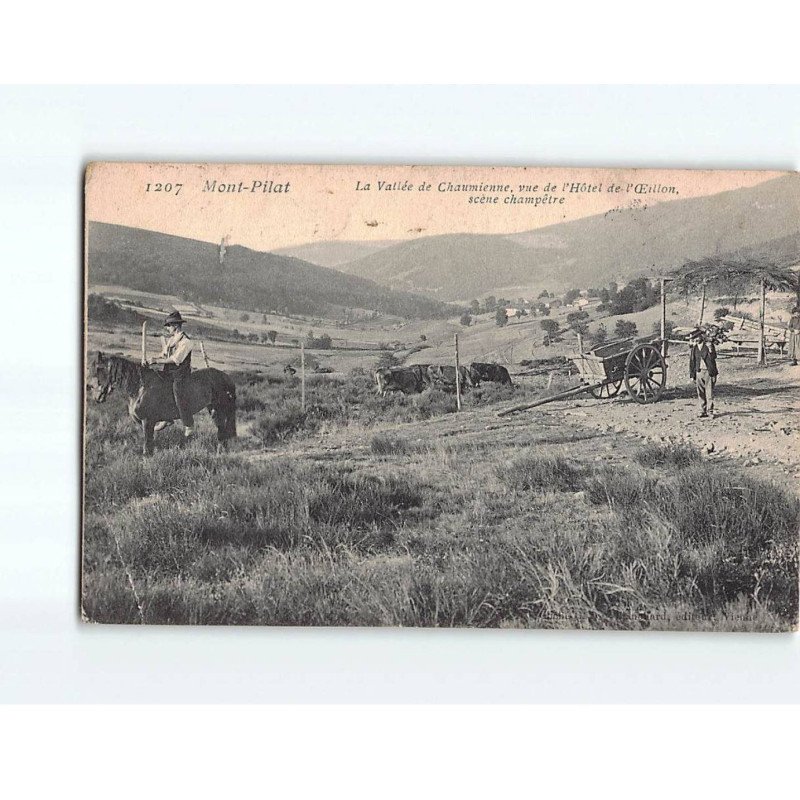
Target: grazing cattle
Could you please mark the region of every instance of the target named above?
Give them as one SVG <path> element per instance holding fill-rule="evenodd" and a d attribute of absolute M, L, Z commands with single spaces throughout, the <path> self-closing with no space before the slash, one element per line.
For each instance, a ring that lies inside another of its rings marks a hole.
<path fill-rule="evenodd" d="M 375 373 L 375 377 L 378 394 L 384 397 L 390 391 L 400 391 L 406 394 L 418 393 L 422 392 L 426 385 L 426 373 L 427 365 L 415 365 L 406 367 L 379 368 Z"/>
<path fill-rule="evenodd" d="M 493 382 L 497 382 L 504 385 L 513 385 L 507 369 L 499 364 L 493 363 L 487 363 L 473 362 L 469 368 L 470 376 L 474 385 L 477 385 L 484 381 Z"/>
<path fill-rule="evenodd" d="M 455 391 L 456 385 L 456 374 L 454 366 L 446 365 L 430 365 L 427 369 L 427 381 L 430 386 L 442 389 L 446 391 Z M 461 388 L 463 390 L 473 385 L 468 371 L 466 367 L 460 365 L 459 370 Z"/>

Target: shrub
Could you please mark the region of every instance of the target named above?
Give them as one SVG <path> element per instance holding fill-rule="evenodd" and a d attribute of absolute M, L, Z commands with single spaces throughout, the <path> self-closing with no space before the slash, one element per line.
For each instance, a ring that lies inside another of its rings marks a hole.
<path fill-rule="evenodd" d="M 260 417 L 253 427 L 252 432 L 262 445 L 268 445 L 284 439 L 288 436 L 304 428 L 307 420 L 307 414 L 297 405 L 277 409 L 266 415 Z"/>
<path fill-rule="evenodd" d="M 536 490 L 575 491 L 580 488 L 583 476 L 583 470 L 572 462 L 561 456 L 550 456 L 526 455 L 516 460 L 511 464 L 499 470 L 499 477 L 508 486 L 517 490 Z"/>
<path fill-rule="evenodd" d="M 639 450 L 635 455 L 635 460 L 641 465 L 647 467 L 655 467 L 672 466 L 680 469 L 701 462 L 702 458 L 698 450 L 686 444 L 681 443 L 652 446 Z"/>
<path fill-rule="evenodd" d="M 373 436 L 370 443 L 370 449 L 373 454 L 380 455 L 393 455 L 406 454 L 412 452 L 416 449 L 414 445 L 407 440 L 395 434 L 387 433 L 380 433 Z"/>
<path fill-rule="evenodd" d="M 619 319 L 615 323 L 615 334 L 617 338 L 623 338 L 634 337 L 638 335 L 638 330 L 635 322 Z"/>

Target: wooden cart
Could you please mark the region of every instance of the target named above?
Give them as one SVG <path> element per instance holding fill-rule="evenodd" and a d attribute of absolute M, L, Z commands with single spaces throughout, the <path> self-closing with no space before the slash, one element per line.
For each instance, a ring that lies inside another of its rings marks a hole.
<path fill-rule="evenodd" d="M 549 397 L 498 412 L 499 417 L 584 393 L 591 393 L 595 398 L 602 399 L 612 398 L 619 393 L 623 385 L 631 398 L 640 403 L 654 402 L 659 399 L 666 384 L 667 366 L 662 350 L 662 339 L 655 337 L 643 338 L 628 338 L 611 341 L 587 352 L 580 352 L 570 357 L 578 369 L 581 385 Z"/>

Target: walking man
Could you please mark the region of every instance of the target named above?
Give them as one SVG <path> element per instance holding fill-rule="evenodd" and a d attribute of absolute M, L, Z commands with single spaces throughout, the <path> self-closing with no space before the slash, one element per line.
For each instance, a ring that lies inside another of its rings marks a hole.
<path fill-rule="evenodd" d="M 691 380 L 695 381 L 698 397 L 702 406 L 699 418 L 714 417 L 714 389 L 718 374 L 715 345 L 712 336 L 701 329 L 697 328 L 689 334 L 690 350 L 689 372 Z"/>
<path fill-rule="evenodd" d="M 191 373 L 191 363 L 192 341 L 183 330 L 184 321 L 177 309 L 169 314 L 164 323 L 170 335 L 161 354 L 149 362 L 153 364 L 164 363 L 164 376 L 172 381 L 174 398 L 178 409 L 186 438 L 190 437 L 193 432 L 193 417 L 191 411 L 189 392 L 189 380 Z M 165 427 L 168 423 L 157 423 L 156 430 Z"/>
<path fill-rule="evenodd" d="M 798 357 L 800 354 L 800 305 L 796 305 L 792 310 L 792 316 L 789 325 L 789 356 L 791 360 L 791 365 L 798 366 Z"/>

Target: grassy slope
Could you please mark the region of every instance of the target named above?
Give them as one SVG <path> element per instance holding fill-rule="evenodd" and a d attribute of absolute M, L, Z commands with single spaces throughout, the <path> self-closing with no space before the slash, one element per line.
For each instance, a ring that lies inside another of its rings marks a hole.
<path fill-rule="evenodd" d="M 155 293 L 180 296 L 191 301 L 231 306 L 259 312 L 275 310 L 283 312 L 321 314 L 333 307 L 358 307 L 411 317 L 433 317 L 446 315 L 449 311 L 443 304 L 425 297 L 395 292 L 364 279 L 307 263 L 299 259 L 259 252 L 235 245 L 228 247 L 223 264 L 219 264 L 219 249 L 213 244 L 145 230 L 89 221 L 88 255 L 90 284 L 115 284 Z"/>
<path fill-rule="evenodd" d="M 468 398 L 466 412 L 452 415 L 453 398 L 434 391 L 414 398 L 375 399 L 368 376 L 352 375 L 344 383 L 316 380 L 309 388 L 309 413 L 300 414 L 295 386 L 240 375 L 240 450 L 220 459 L 210 455 L 210 424 L 202 420 L 201 441 L 185 451 L 176 449 L 177 431 L 165 431 L 155 458 L 138 457 L 139 442 L 118 398 L 106 406 L 88 408 L 84 607 L 87 618 L 99 622 L 506 626 L 786 630 L 797 621 L 797 531 L 800 513 L 797 498 L 680 447 L 640 450 L 624 437 L 583 431 L 550 412 L 499 421 L 491 411 L 510 400 L 509 391 L 492 387 Z M 536 387 L 516 391 L 518 396 L 537 392 Z"/>

